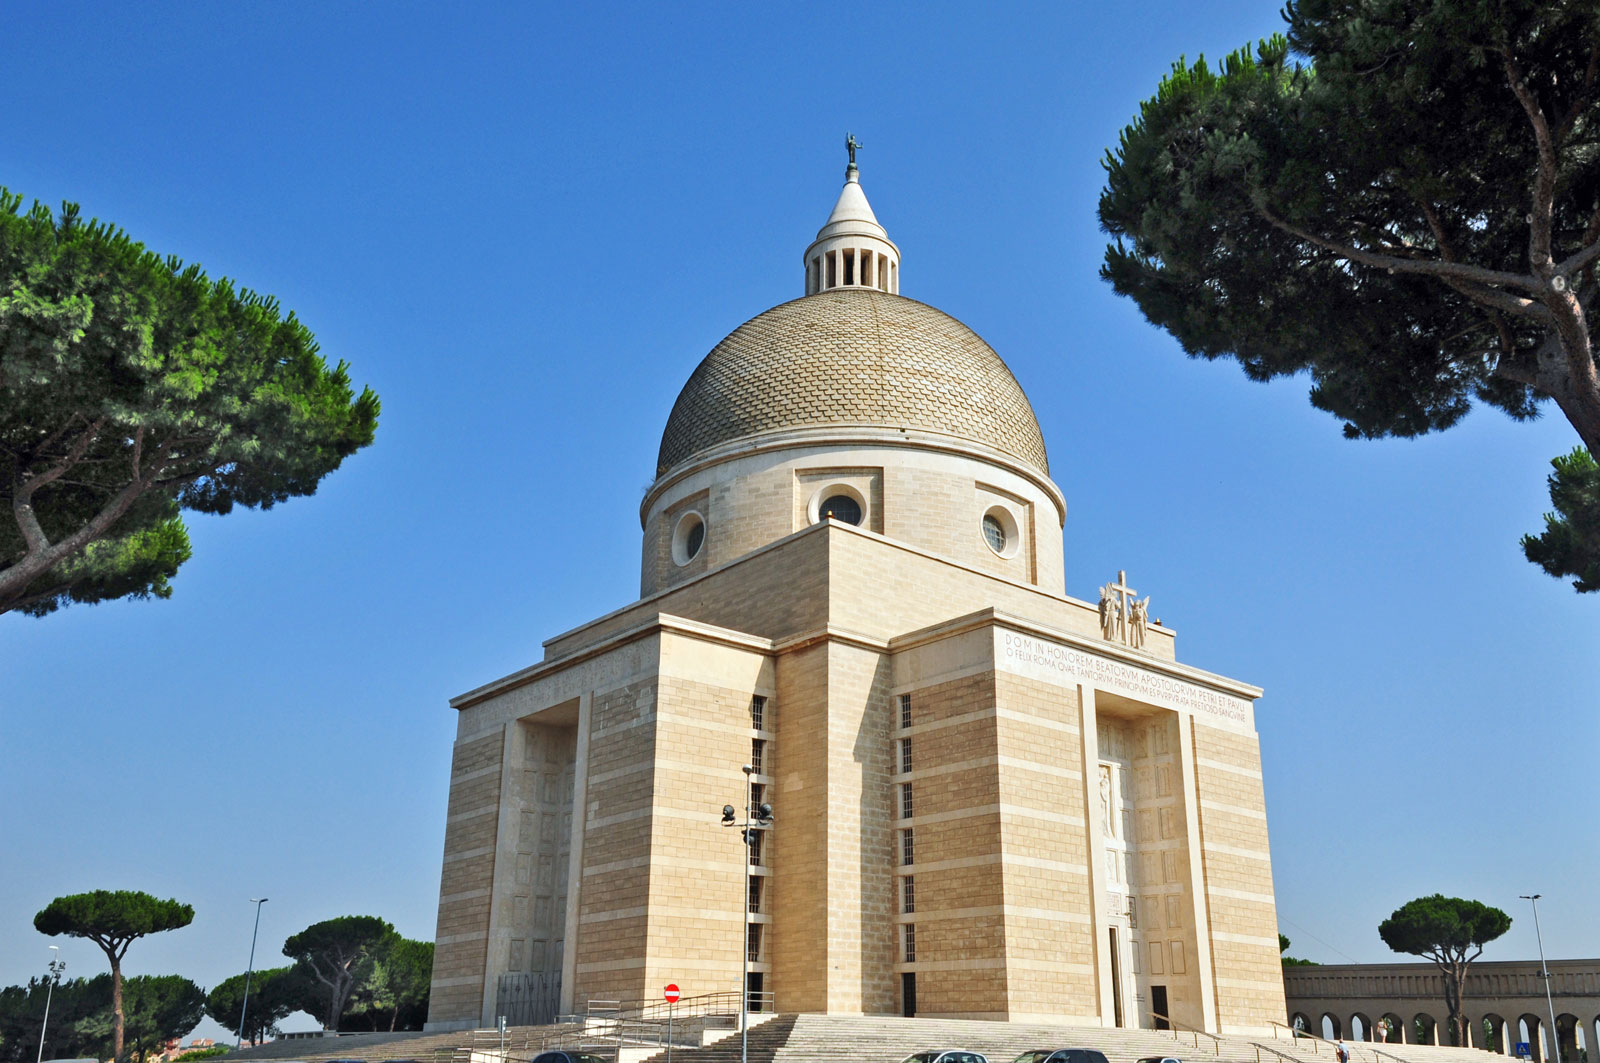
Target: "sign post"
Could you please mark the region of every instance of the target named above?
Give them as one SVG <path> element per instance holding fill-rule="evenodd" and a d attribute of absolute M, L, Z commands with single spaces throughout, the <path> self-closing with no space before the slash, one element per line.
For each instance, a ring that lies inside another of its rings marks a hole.
<path fill-rule="evenodd" d="M 667 1063 L 671 1063 L 673 1044 L 673 1021 L 675 1004 L 680 998 L 680 990 L 677 984 L 669 983 L 664 989 L 664 998 L 669 1006 L 669 1013 L 667 1037 Z"/>

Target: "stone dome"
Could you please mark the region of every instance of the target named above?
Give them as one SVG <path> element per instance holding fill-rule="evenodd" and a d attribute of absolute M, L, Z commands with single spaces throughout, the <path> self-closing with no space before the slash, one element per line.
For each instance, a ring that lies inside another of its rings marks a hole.
<path fill-rule="evenodd" d="M 947 434 L 991 447 L 1048 476 L 1048 463 L 1042 435 L 1029 401 L 1002 359 L 977 335 L 958 320 L 921 302 L 870 288 L 836 288 L 779 305 L 746 322 L 717 344 L 695 369 L 674 404 L 659 448 L 657 476 L 720 444 L 773 431 L 824 426 L 909 428 Z"/>

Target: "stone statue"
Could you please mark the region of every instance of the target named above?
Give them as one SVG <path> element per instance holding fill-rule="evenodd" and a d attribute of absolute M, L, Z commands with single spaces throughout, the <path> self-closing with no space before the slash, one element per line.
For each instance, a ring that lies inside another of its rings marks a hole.
<path fill-rule="evenodd" d="M 1117 606 L 1117 598 L 1112 584 L 1102 585 L 1100 594 L 1099 609 L 1100 622 L 1103 638 L 1110 640 L 1117 636 L 1118 621 L 1120 618 Z"/>
<path fill-rule="evenodd" d="M 849 158 L 849 168 L 856 168 L 856 151 L 863 146 L 854 138 L 853 134 L 847 133 L 846 145 Z"/>
<path fill-rule="evenodd" d="M 1100 797 L 1102 805 L 1102 822 L 1104 834 L 1108 837 L 1114 837 L 1115 833 L 1111 813 L 1111 794 L 1112 786 L 1110 766 L 1102 764 L 1099 768 L 1100 782 Z"/>
<path fill-rule="evenodd" d="M 1128 643 L 1135 648 L 1141 648 L 1144 643 L 1148 624 L 1150 599 L 1148 596 L 1142 600 L 1134 599 L 1131 604 L 1131 613 Z"/>

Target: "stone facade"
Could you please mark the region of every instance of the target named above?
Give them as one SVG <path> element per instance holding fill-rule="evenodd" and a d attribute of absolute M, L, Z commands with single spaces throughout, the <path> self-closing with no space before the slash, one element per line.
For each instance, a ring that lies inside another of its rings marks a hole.
<path fill-rule="evenodd" d="M 1285 1015 L 1252 687 L 1177 662 L 1173 630 L 1153 623 L 1137 648 L 1102 629 L 1100 607 L 1064 595 L 1063 496 L 1049 477 L 1033 411 L 997 355 L 955 320 L 882 290 L 824 287 L 743 329 L 757 337 L 690 379 L 663 442 L 661 475 L 642 503 L 641 600 L 547 641 L 543 661 L 459 697 L 430 1024 L 443 1029 L 572 1010 L 591 1000 L 649 1001 L 670 981 L 690 996 L 738 989 L 740 974 L 784 1012 L 929 1015 L 1146 1027 L 1170 1019 L 1214 1031 L 1263 1031 Z M 745 844 L 718 812 L 770 802 L 775 820 Z M 858 228 L 871 216 L 857 184 L 847 205 Z M 868 336 L 857 349 L 837 337 Z"/>

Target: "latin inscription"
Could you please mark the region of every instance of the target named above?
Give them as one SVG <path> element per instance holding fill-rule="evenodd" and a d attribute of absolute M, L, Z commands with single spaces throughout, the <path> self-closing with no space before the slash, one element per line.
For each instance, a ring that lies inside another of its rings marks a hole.
<path fill-rule="evenodd" d="M 1248 700 L 1206 688 L 1196 684 L 1101 656 L 1084 652 L 1056 642 L 1007 631 L 999 631 L 1001 657 L 1010 671 L 1057 683 L 1083 683 L 1155 705 L 1205 716 L 1235 727 L 1251 728 L 1252 724 L 1251 704 Z"/>

